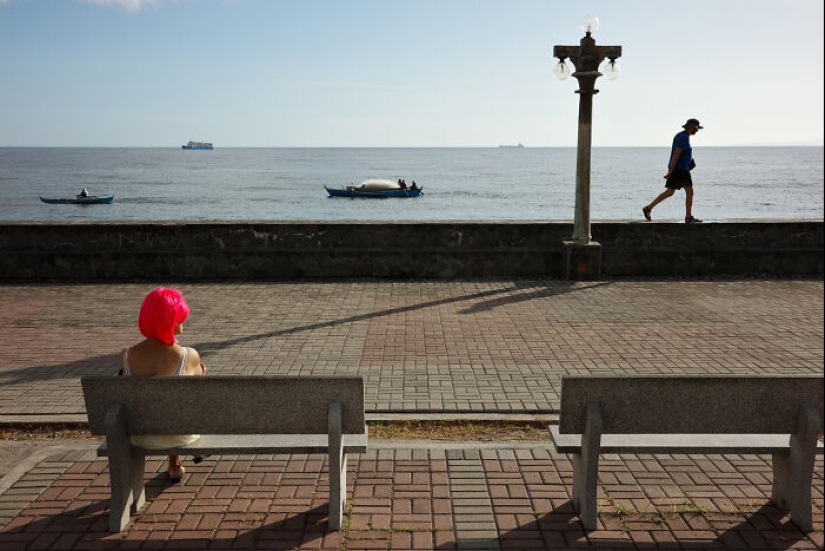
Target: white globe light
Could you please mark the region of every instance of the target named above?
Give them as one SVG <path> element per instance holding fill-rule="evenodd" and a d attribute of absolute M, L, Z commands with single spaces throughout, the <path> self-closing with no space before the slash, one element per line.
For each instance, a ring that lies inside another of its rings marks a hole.
<path fill-rule="evenodd" d="M 569 66 L 564 60 L 560 60 L 558 64 L 554 67 L 553 72 L 556 77 L 560 80 L 565 80 L 571 75 L 571 71 Z"/>
<path fill-rule="evenodd" d="M 616 60 L 609 60 L 604 69 L 603 72 L 606 78 L 610 80 L 616 80 L 619 76 L 621 72 L 621 68 Z"/>
<path fill-rule="evenodd" d="M 583 18 L 582 23 L 582 29 L 587 33 L 593 33 L 598 29 L 599 25 L 599 19 L 595 15 L 589 14 Z"/>

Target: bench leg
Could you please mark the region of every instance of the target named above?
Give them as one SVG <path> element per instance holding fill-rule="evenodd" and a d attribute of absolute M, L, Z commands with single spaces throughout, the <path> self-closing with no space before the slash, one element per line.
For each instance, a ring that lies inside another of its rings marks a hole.
<path fill-rule="evenodd" d="M 771 500 L 783 511 L 788 511 L 788 492 L 789 453 L 785 452 L 776 452 L 772 454 L 772 464 L 773 476 Z"/>
<path fill-rule="evenodd" d="M 145 466 L 145 456 L 133 453 L 130 459 L 131 480 L 130 480 L 131 508 L 131 512 L 135 513 L 144 506 L 145 502 L 144 476 Z"/>
<path fill-rule="evenodd" d="M 329 531 L 340 531 L 345 507 L 347 481 L 346 483 L 347 465 L 347 459 L 343 449 L 342 426 L 342 412 L 341 403 L 331 403 L 329 408 L 328 427 L 330 497 L 329 510 Z"/>
<path fill-rule="evenodd" d="M 801 408 L 799 425 L 796 433 L 791 435 L 789 452 L 772 454 L 773 474 L 772 500 L 780 509 L 790 512 L 792 521 L 803 531 L 810 532 L 812 528 L 811 488 L 820 422 L 817 408 L 805 403 Z"/>
<path fill-rule="evenodd" d="M 331 456 L 330 467 L 330 505 L 329 528 L 332 531 L 337 531 L 341 529 L 346 502 L 347 468 L 347 459 L 346 454 L 342 454 L 337 466 Z"/>
<path fill-rule="evenodd" d="M 573 505 L 579 513 L 580 521 L 586 530 L 596 530 L 598 517 L 597 510 L 598 469 L 599 460 L 602 423 L 598 404 L 589 402 L 586 412 L 586 424 L 585 431 L 582 437 L 582 450 L 580 454 L 573 454 L 572 458 L 573 468 Z"/>
<path fill-rule="evenodd" d="M 119 405 L 109 410 L 106 417 L 106 432 L 111 491 L 111 501 L 108 528 L 110 532 L 120 532 L 125 528 L 130 519 L 130 512 L 135 512 L 145 503 L 145 497 L 143 480 L 145 464 L 145 459 L 142 455 L 134 454 L 128 434 L 125 428 L 125 421 L 122 409 Z"/>

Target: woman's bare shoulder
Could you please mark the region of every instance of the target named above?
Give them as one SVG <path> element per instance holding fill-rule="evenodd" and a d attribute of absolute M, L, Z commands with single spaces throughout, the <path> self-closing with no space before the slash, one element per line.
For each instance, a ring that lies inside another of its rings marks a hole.
<path fill-rule="evenodd" d="M 201 364 L 201 359 L 199 354 L 196 349 L 187 346 L 187 372 L 198 375 L 202 374 L 200 366 Z"/>
<path fill-rule="evenodd" d="M 185 347 L 187 348 L 187 352 L 188 358 L 187 363 L 200 362 L 200 356 L 196 349 L 195 349 L 191 347 Z"/>

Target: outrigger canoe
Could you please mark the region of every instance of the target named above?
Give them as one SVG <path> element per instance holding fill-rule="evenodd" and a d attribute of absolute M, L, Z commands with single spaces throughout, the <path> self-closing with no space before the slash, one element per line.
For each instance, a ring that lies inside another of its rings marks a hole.
<path fill-rule="evenodd" d="M 85 197 L 63 198 L 48 198 L 40 197 L 41 202 L 48 204 L 108 204 L 113 202 L 114 195 L 107 195 L 105 196 L 91 196 Z"/>

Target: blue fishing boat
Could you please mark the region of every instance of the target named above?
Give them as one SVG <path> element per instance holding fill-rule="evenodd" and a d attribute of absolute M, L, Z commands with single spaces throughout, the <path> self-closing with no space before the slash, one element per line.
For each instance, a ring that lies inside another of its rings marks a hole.
<path fill-rule="evenodd" d="M 386 180 L 372 179 L 357 185 L 348 185 L 338 189 L 324 186 L 330 197 L 359 197 L 378 198 L 401 197 L 416 197 L 421 194 L 423 188 L 417 186 L 414 181 L 411 187 L 407 187 L 402 181 L 396 182 Z"/>
<path fill-rule="evenodd" d="M 416 197 L 421 194 L 423 188 L 400 190 L 378 190 L 376 191 L 339 189 L 330 188 L 325 186 L 326 190 L 331 197 L 363 197 L 378 198 L 401 197 Z"/>
<path fill-rule="evenodd" d="M 95 195 L 82 197 L 78 196 L 71 198 L 48 198 L 40 197 L 41 202 L 48 204 L 108 204 L 113 203 L 114 195 L 96 196 Z"/>

